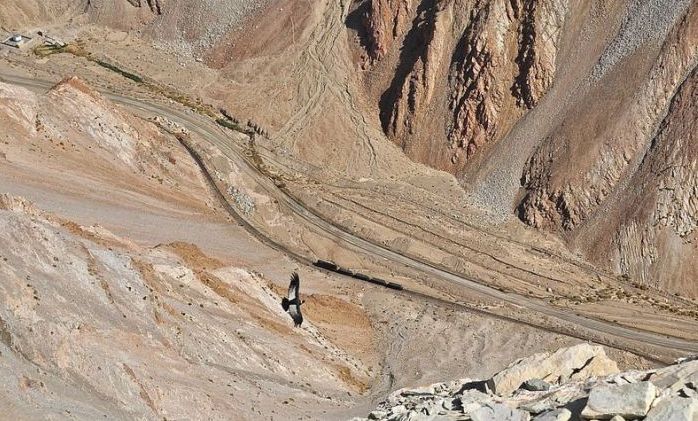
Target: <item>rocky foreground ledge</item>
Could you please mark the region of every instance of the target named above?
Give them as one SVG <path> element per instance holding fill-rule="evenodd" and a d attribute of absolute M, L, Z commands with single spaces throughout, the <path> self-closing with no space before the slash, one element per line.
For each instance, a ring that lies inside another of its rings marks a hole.
<path fill-rule="evenodd" d="M 403 389 L 395 391 L 368 416 L 368 420 L 412 421 L 443 420 L 503 421 L 634 420 L 657 421 L 698 421 L 698 357 L 683 359 L 667 367 L 653 370 L 620 372 L 615 362 L 607 357 L 602 347 L 585 343 L 551 353 L 544 353 L 518 360 L 487 380 L 462 379 L 415 389 Z"/>

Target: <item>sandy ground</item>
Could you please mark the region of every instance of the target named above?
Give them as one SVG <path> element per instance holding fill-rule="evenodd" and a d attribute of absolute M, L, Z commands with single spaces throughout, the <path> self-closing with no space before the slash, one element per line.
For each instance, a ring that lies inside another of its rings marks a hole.
<path fill-rule="evenodd" d="M 256 58 L 249 39 L 231 33 L 238 42 L 231 50 L 214 51 L 204 64 L 192 57 L 178 56 L 135 35 L 92 26 L 52 28 L 67 39 L 80 38 L 86 49 L 138 73 L 211 104 L 230 108 L 242 121 L 252 119 L 273 133 L 269 139 L 260 136 L 257 151 L 266 165 L 284 176 L 288 190 L 321 216 L 351 232 L 399 252 L 424 259 L 503 290 L 540 298 L 561 308 L 630 326 L 696 340 L 696 302 L 642 289 L 586 263 L 557 240 L 515 224 L 491 224 L 488 214 L 464 205 L 466 195 L 452 176 L 410 162 L 375 129 L 380 124 L 359 113 L 362 105 L 346 67 L 324 68 L 322 64 L 343 58 L 332 48 L 338 32 L 337 5 L 327 10 L 288 8 L 288 22 L 327 21 L 329 33 L 291 34 L 291 49 L 285 32 L 268 34 L 268 44 L 278 46 L 278 59 L 292 64 L 284 68 Z M 74 151 L 63 151 L 54 143 L 37 146 L 13 138 L 0 144 L 0 150 L 8 159 L 0 159 L 0 191 L 26 197 L 39 207 L 87 227 L 96 223 L 144 248 L 161 246 L 182 259 L 187 266 L 215 271 L 232 265 L 256 275 L 272 293 L 283 294 L 290 271 L 300 270 L 307 301 L 306 317 L 318 336 L 288 330 L 290 320 L 277 312 L 260 321 L 263 299 L 221 285 L 214 277 L 199 276 L 199 281 L 221 300 L 248 302 L 237 317 L 247 319 L 271 337 L 285 337 L 299 349 L 320 338 L 366 366 L 367 377 L 356 376 L 345 358 L 338 367 L 331 351 L 314 348 L 307 354 L 338 374 L 339 383 L 333 386 L 334 400 L 316 398 L 332 388 L 322 381 L 309 387 L 319 393 L 292 411 L 300 418 L 331 419 L 363 414 L 390 390 L 452 378 L 486 376 L 515 358 L 573 343 L 579 339 L 473 311 L 488 310 L 496 316 L 519 317 L 528 322 L 539 321 L 535 316 L 402 267 L 364 256 L 315 232 L 258 190 L 250 193 L 261 206 L 255 217 L 275 237 L 297 249 L 404 283 L 413 289 L 467 303 L 472 310 L 417 299 L 305 266 L 258 242 L 221 209 L 193 164 L 172 136 L 165 136 L 165 145 L 176 152 L 188 189 L 168 188 L 164 195 L 162 185 L 113 162 L 106 171 L 93 167 Z M 0 68 L 54 81 L 75 73 L 97 88 L 167 103 L 173 102 L 79 57 L 63 54 L 43 58 L 0 50 Z M 253 375 L 243 371 L 226 374 L 231 379 L 254 379 L 258 388 L 270 398 L 256 402 L 267 417 L 282 419 L 290 395 L 274 394 L 288 378 L 281 367 L 264 367 Z M 346 142 L 313 152 L 313 142 L 295 144 L 304 135 L 326 143 L 338 131 L 358 140 L 347 149 Z M 242 188 L 252 183 L 222 159 L 229 181 Z M 622 351 L 614 351 L 622 366 L 650 364 Z M 323 168 L 323 155 L 346 158 L 346 168 Z M 350 108 L 349 119 L 333 118 Z M 632 349 L 635 345 L 618 341 L 619 348 Z M 316 47 L 304 51 L 300 40 Z M 260 80 L 274 73 L 275 83 Z M 232 57 L 240 59 L 239 65 L 229 65 Z M 95 138 L 83 136 L 84 147 Z M 284 80 L 295 80 L 298 85 L 286 86 Z M 177 298 L 188 308 L 187 298 Z"/>

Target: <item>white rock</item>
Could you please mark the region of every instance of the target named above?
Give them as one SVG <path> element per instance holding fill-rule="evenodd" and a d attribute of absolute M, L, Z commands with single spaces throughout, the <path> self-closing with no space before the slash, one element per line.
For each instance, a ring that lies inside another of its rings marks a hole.
<path fill-rule="evenodd" d="M 698 420 L 698 400 L 694 399 L 680 398 L 676 397 L 663 400 L 650 410 L 645 419 L 645 421 L 693 421 Z"/>
<path fill-rule="evenodd" d="M 453 398 L 446 398 L 440 401 L 443 409 L 448 410 L 453 410 L 460 405 L 459 401 Z"/>
<path fill-rule="evenodd" d="M 389 420 L 393 421 L 436 421 L 439 419 L 434 416 L 426 415 L 422 413 L 414 411 L 409 411 L 398 416 L 389 418 Z"/>
<path fill-rule="evenodd" d="M 669 393 L 672 393 L 682 388 L 686 383 L 693 382 L 698 384 L 698 360 L 692 360 L 658 370 L 650 379 L 659 389 L 669 389 Z"/>
<path fill-rule="evenodd" d="M 586 398 L 587 394 L 580 383 L 573 383 L 571 384 L 566 384 L 555 388 L 549 392 L 542 395 L 542 397 L 528 401 L 518 405 L 518 408 L 524 410 L 537 414 L 545 411 L 549 411 L 558 407 L 564 406 L 570 402 L 575 401 L 581 398 Z"/>
<path fill-rule="evenodd" d="M 402 405 L 393 406 L 395 407 L 391 408 L 390 412 L 394 414 L 401 414 L 407 412 L 407 408 L 405 405 L 401 404 Z"/>
<path fill-rule="evenodd" d="M 616 363 L 607 357 L 602 347 L 584 343 L 571 347 L 561 349 L 552 354 L 546 353 L 536 354 L 530 357 L 518 360 L 492 377 L 487 384 L 491 391 L 503 396 L 508 395 L 519 388 L 525 381 L 535 378 L 558 384 L 569 379 L 575 379 L 582 380 L 592 376 L 602 376 L 616 373 L 619 371 Z"/>
<path fill-rule="evenodd" d="M 470 413 L 471 421 L 526 421 L 530 420 L 530 414 L 527 412 L 512 408 L 504 404 L 494 403 L 489 403 Z"/>
<path fill-rule="evenodd" d="M 428 396 L 436 394 L 433 386 L 427 386 L 425 387 L 414 388 L 408 389 L 409 388 L 402 389 L 398 391 L 402 396 Z"/>
<path fill-rule="evenodd" d="M 522 389 L 529 391 L 546 391 L 550 389 L 551 385 L 547 382 L 543 380 L 539 379 L 530 379 L 525 381 L 522 385 Z"/>
<path fill-rule="evenodd" d="M 533 419 L 533 421 L 569 421 L 572 416 L 572 412 L 565 408 L 560 408 L 562 409 L 557 409 L 540 414 Z"/>
<path fill-rule="evenodd" d="M 633 418 L 644 417 L 647 413 L 651 404 L 656 396 L 656 388 L 651 382 L 641 382 L 639 383 L 620 385 L 603 385 L 595 387 L 590 392 L 586 407 L 582 410 L 582 417 L 588 419 L 611 419 L 614 415 L 619 415 L 625 418 Z"/>
<path fill-rule="evenodd" d="M 476 390 L 465 390 L 459 397 L 464 413 L 468 414 L 480 408 L 484 404 L 491 400 L 491 397 L 488 395 Z"/>

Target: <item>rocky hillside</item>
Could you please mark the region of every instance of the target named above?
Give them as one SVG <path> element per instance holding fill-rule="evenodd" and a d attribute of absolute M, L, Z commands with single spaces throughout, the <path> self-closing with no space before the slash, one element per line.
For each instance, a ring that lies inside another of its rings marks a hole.
<path fill-rule="evenodd" d="M 478 205 L 499 214 L 503 220 L 515 215 L 528 225 L 560 234 L 572 246 L 601 266 L 629 276 L 640 283 L 696 296 L 694 265 L 684 264 L 697 258 L 695 222 L 697 218 L 694 141 L 696 65 L 698 61 L 698 6 L 688 1 L 609 3 L 555 0 L 409 1 L 372 0 L 356 2 L 349 26 L 356 32 L 366 94 L 378 107 L 384 133 L 412 159 L 456 175 Z"/>
<path fill-rule="evenodd" d="M 0 27 L 7 30 L 19 29 L 28 25 L 34 25 L 39 23 L 61 21 L 69 19 L 85 11 L 88 1 L 84 0 L 72 2 L 67 2 L 64 0 L 29 0 L 25 1 L 16 1 L 4 2 L 0 11 Z"/>
<path fill-rule="evenodd" d="M 355 402 L 351 395 L 363 390 L 373 376 L 365 362 L 353 355 L 353 345 L 369 348 L 372 338 L 371 322 L 359 306 L 323 293 L 307 294 L 307 319 L 303 329 L 295 329 L 278 303 L 284 290 L 240 262 L 247 259 L 239 247 L 253 248 L 248 254 L 265 253 L 250 243 L 230 241 L 223 246 L 236 256 L 223 261 L 208 255 L 192 243 L 198 240 L 208 245 L 239 233 L 227 228 L 233 225 L 216 213 L 198 167 L 173 135 L 161 127 L 167 122 L 141 118 L 116 105 L 76 77 L 67 78 L 42 94 L 0 82 L 0 187 L 4 191 L 18 191 L 55 210 L 49 213 L 16 194 L 0 194 L 0 388 L 5 391 L 0 398 L 4 419 L 114 418 L 119 419 L 229 419 L 233 414 L 240 419 L 268 419 L 278 412 L 318 418 L 321 411 L 345 410 Z M 349 341 L 332 333 L 341 329 L 342 334 L 355 335 L 354 329 L 360 330 L 363 339 Z M 133 237 L 116 234 L 104 225 Z M 332 324 L 325 315 L 331 307 Z M 86 225 L 75 220 L 99 221 Z"/>
<path fill-rule="evenodd" d="M 386 134 L 403 148 L 412 158 L 458 174 L 468 160 L 490 143 L 499 140 L 525 111 L 535 106 L 551 85 L 556 68 L 556 59 L 562 30 L 568 10 L 568 2 L 563 0 L 523 1 L 488 0 L 472 2 L 410 1 L 374 1 L 363 3 L 355 13 L 360 13 L 362 26 L 359 31 L 365 51 L 364 68 L 388 69 L 394 67 L 395 75 L 380 98 L 381 121 Z"/>
<path fill-rule="evenodd" d="M 652 62 L 627 64 L 645 68 L 631 76 L 637 79 L 638 94 L 619 98 L 607 116 L 596 113 L 581 113 L 566 119 L 555 134 L 547 137 L 530 159 L 524 170 L 523 183 L 527 193 L 519 205 L 521 219 L 534 226 L 562 231 L 576 245 L 585 250 L 599 263 L 629 275 L 640 282 L 680 292 L 697 293 L 689 281 L 696 278 L 695 265 L 685 264 L 697 258 L 695 224 L 698 217 L 696 166 L 698 156 L 695 145 L 696 99 L 698 51 L 698 9 L 692 7 L 670 32 Z M 593 127 L 586 140 L 579 139 L 584 127 Z M 619 74 L 607 78 L 626 78 L 629 72 L 618 69 Z"/>
<path fill-rule="evenodd" d="M 242 19 L 269 1 L 265 0 L 248 1 L 242 0 L 210 0 L 193 2 L 174 0 L 86 0 L 74 1 L 56 0 L 42 1 L 30 0 L 28 1 L 8 1 L 0 11 L 0 27 L 9 30 L 17 30 L 40 26 L 70 23 L 71 27 L 78 22 L 82 24 L 89 23 L 107 26 L 116 29 L 137 31 L 149 38 L 163 43 L 177 52 L 199 52 L 210 47 L 230 31 L 235 29 L 242 23 Z"/>
<path fill-rule="evenodd" d="M 201 69 L 196 93 L 220 101 L 237 116 L 260 123 L 273 140 L 272 149 L 291 153 L 318 171 L 328 168 L 359 178 L 408 178 L 423 170 L 409 165 L 400 153 L 413 161 L 454 175 L 471 202 L 503 222 L 518 218 L 527 225 L 559 235 L 573 251 L 586 256 L 597 265 L 642 284 L 698 298 L 695 276 L 696 242 L 696 194 L 694 133 L 698 11 L 694 0 L 599 2 L 576 0 L 362 0 L 340 3 L 309 2 L 307 8 L 286 0 L 267 1 L 213 0 L 198 2 L 151 0 L 31 1 L 11 1 L 0 10 L 0 26 L 6 29 L 67 22 L 92 23 L 125 30 L 183 61 L 194 58 L 212 67 Z M 254 21 L 245 20 L 261 9 Z"/>
<path fill-rule="evenodd" d="M 464 379 L 413 389 L 396 390 L 367 417 L 371 420 L 410 421 L 445 420 L 502 421 L 529 421 L 608 420 L 695 421 L 698 417 L 698 359 L 685 359 L 667 367 L 652 370 L 619 372 L 615 363 L 608 358 L 601 347 L 582 344 L 550 353 L 538 354 L 515 361 L 503 370 L 484 380 Z"/>
<path fill-rule="evenodd" d="M 279 297 L 261 275 L 207 257 L 196 247 L 183 242 L 143 248 L 98 226 L 82 226 L 44 212 L 20 198 L 0 194 L 0 330 L 1 378 L 3 417 L 10 419 L 96 419 L 104 417 L 120 419 L 229 419 L 232 413 L 239 419 L 259 419 L 274 416 L 284 395 L 283 413 L 299 415 L 318 410 L 329 398 L 339 405 L 352 387 L 346 385 L 349 380 L 359 383 L 366 373 L 363 365 L 332 344 L 310 324 L 301 331 L 294 331 L 278 303 Z M 334 309 L 342 309 L 341 300 L 332 301 Z"/>
<path fill-rule="evenodd" d="M 394 74 L 379 100 L 381 119 L 385 133 L 414 159 L 459 175 L 468 161 L 488 145 L 504 137 L 519 118 L 545 95 L 554 79 L 559 46 L 570 6 L 566 0 L 513 1 L 497 0 L 444 2 L 440 1 L 375 1 L 358 2 L 355 14 L 360 21 L 358 32 L 364 49 L 363 68 L 382 72 L 394 70 Z"/>
<path fill-rule="evenodd" d="M 59 178 L 82 179 L 82 184 L 88 185 L 99 180 L 108 181 L 113 186 L 127 188 L 132 196 L 137 193 L 141 195 L 141 200 L 148 201 L 156 197 L 166 197 L 185 203 L 195 202 L 201 188 L 197 167 L 188 160 L 188 155 L 177 144 L 172 142 L 174 138 L 155 124 L 125 112 L 76 77 L 69 77 L 60 82 L 47 92 L 40 94 L 12 85 L 0 83 L 0 111 L 2 118 L 3 131 L 1 135 L 0 162 L 8 171 L 25 171 L 27 177 L 51 180 L 57 185 Z M 199 206 L 207 207 L 205 199 Z"/>

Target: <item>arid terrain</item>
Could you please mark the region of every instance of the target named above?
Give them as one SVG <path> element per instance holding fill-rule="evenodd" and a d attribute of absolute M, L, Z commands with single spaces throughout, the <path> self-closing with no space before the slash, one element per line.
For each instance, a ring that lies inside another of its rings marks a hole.
<path fill-rule="evenodd" d="M 395 389 L 461 378 L 484 378 L 515 359 L 587 341 L 603 345 L 621 369 L 653 369 L 698 352 L 698 152 L 696 136 L 698 113 L 698 3 L 686 0 L 616 2 L 576 0 L 369 0 L 318 1 L 163 0 L 7 1 L 0 10 L 0 39 L 17 33 L 32 39 L 20 48 L 0 45 L 0 388 L 0 405 L 15 419 L 342 419 L 365 415 Z M 300 272 L 304 322 L 298 329 L 279 305 L 292 271 Z M 401 285 L 400 291 L 312 266 L 318 258 Z"/>

